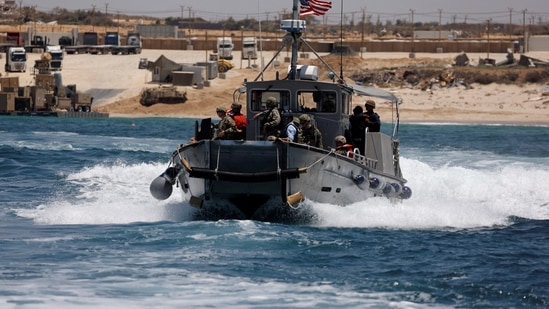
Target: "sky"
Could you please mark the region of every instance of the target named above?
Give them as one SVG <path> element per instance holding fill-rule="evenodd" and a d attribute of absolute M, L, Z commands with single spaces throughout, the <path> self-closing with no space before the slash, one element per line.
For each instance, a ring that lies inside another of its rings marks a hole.
<path fill-rule="evenodd" d="M 411 20 L 413 10 L 414 21 L 423 22 L 442 20 L 442 24 L 456 22 L 480 23 L 489 20 L 507 23 L 511 20 L 514 24 L 522 24 L 524 15 L 527 23 L 549 22 L 549 0 L 418 0 L 414 1 L 392 0 L 332 0 L 333 7 L 323 21 L 339 23 L 343 3 L 343 10 L 344 20 L 350 21 L 354 18 L 356 23 L 361 19 L 363 10 L 367 16 L 371 14 L 373 22 L 378 19 L 382 20 Z M 17 0 L 24 6 L 34 6 L 41 11 L 49 11 L 57 7 L 73 10 L 79 9 L 91 11 L 94 6 L 95 10 L 112 14 L 143 15 L 160 18 L 169 17 L 187 17 L 192 16 L 214 22 L 232 17 L 236 20 L 247 18 L 258 18 L 262 20 L 273 19 L 285 10 L 291 11 L 293 0 L 116 0 Z"/>

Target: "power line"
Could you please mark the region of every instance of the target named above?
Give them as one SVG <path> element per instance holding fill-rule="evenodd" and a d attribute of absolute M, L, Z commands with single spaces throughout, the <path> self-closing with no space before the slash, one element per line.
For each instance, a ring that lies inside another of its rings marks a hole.
<path fill-rule="evenodd" d="M 510 11 L 491 11 L 481 12 L 475 11 L 471 12 L 461 11 L 419 11 L 414 8 L 416 22 L 421 22 L 425 23 L 442 21 L 443 24 L 451 22 L 456 19 L 467 19 L 469 23 L 484 23 L 489 17 L 494 22 L 507 23 L 509 19 Z M 245 11 L 231 12 L 224 12 L 193 10 L 193 16 L 210 21 L 217 21 L 229 18 L 240 19 L 246 19 L 250 16 L 257 16 L 259 12 L 249 12 Z M 149 16 L 153 18 L 158 18 L 175 17 L 173 12 L 179 12 L 181 9 L 143 10 L 132 10 L 127 8 L 112 7 L 106 2 L 105 13 L 109 8 L 113 11 L 120 12 L 120 14 L 134 16 Z M 369 11 L 368 13 L 373 16 L 377 16 L 381 20 L 386 20 L 393 21 L 405 19 L 409 18 L 409 12 L 397 12 Z M 549 23 L 549 12 L 543 12 L 537 11 L 534 13 L 529 13 L 524 18 L 531 19 L 546 19 Z M 338 23 L 341 17 L 339 12 L 334 11 L 326 14 L 325 21 L 328 23 Z M 512 19 L 522 20 L 522 12 L 518 10 L 512 10 L 511 15 Z M 279 14 L 278 11 L 267 11 L 259 14 L 262 19 L 266 19 L 267 16 Z M 62 9 L 59 7 L 46 7 L 37 5 L 36 8 L 41 11 L 51 11 L 55 9 Z M 345 15 L 353 15 L 357 11 L 349 11 L 342 13 Z M 88 11 L 84 7 L 82 10 Z M 78 9 L 72 11 L 78 11 Z"/>

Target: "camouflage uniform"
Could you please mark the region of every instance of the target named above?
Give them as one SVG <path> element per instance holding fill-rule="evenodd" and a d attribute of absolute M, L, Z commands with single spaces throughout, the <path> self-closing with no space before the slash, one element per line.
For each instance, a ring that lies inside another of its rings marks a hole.
<path fill-rule="evenodd" d="M 261 129 L 264 135 L 265 140 L 270 136 L 279 136 L 281 128 L 281 116 L 279 111 L 277 108 L 277 103 L 275 97 L 269 97 L 266 101 L 266 105 L 268 109 L 262 113 L 262 118 L 260 123 L 261 125 Z"/>
<path fill-rule="evenodd" d="M 308 145 L 313 146 L 320 148 L 323 148 L 322 137 L 321 132 L 315 127 L 311 125 L 309 128 L 306 128 L 302 131 L 304 143 Z"/>
<path fill-rule="evenodd" d="M 299 118 L 300 123 L 302 128 L 303 143 L 314 147 L 323 148 L 322 137 L 321 133 L 311 122 L 312 120 L 310 116 L 306 114 L 302 114 Z"/>
<path fill-rule="evenodd" d="M 218 129 L 216 138 L 223 139 L 235 139 L 236 137 L 237 130 L 235 122 L 230 116 L 226 116 L 219 122 L 218 127 Z M 219 134 L 222 130 L 224 132 L 224 136 L 220 137 Z"/>
<path fill-rule="evenodd" d="M 237 135 L 237 129 L 235 121 L 231 117 L 226 114 L 226 108 L 221 106 L 216 109 L 216 111 L 221 118 L 221 119 L 217 126 L 216 136 L 213 138 L 220 139 L 236 139 Z"/>

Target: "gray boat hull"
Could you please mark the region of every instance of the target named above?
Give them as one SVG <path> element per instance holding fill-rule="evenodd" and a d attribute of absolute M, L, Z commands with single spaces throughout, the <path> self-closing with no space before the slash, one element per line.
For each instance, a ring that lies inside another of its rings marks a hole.
<path fill-rule="evenodd" d="M 381 196 L 396 200 L 402 198 L 407 191 L 403 179 L 381 170 L 376 169 L 380 161 L 359 162 L 358 155 L 342 156 L 332 151 L 315 148 L 300 144 L 278 141 L 238 141 L 205 140 L 181 146 L 172 154 L 171 165 L 175 168 L 177 185 L 187 202 L 205 212 L 217 212 L 223 218 L 254 219 L 262 220 L 271 213 L 290 213 L 296 204 L 306 199 L 311 201 L 344 206 L 365 200 L 372 197 Z"/>

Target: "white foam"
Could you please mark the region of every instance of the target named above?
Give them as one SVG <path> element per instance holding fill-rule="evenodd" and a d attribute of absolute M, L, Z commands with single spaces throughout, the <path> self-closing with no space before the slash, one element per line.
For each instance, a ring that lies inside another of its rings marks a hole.
<path fill-rule="evenodd" d="M 544 179 L 549 178 L 549 170 L 540 166 L 523 164 L 499 166 L 491 170 L 481 170 L 462 167 L 444 166 L 433 168 L 419 161 L 402 159 L 402 169 L 408 172 L 408 184 L 413 190 L 413 197 L 395 205 L 386 199 L 371 199 L 346 207 L 318 204 L 312 205 L 319 217 L 323 226 L 356 227 L 385 227 L 398 229 L 465 228 L 487 227 L 510 224 L 509 218 L 516 217 L 539 220 L 549 219 L 549 191 L 544 188 Z"/>
<path fill-rule="evenodd" d="M 98 165 L 67 175 L 67 181 L 73 184 L 76 191 L 65 195 L 61 194 L 56 198 L 41 205 L 35 209 L 19 210 L 18 214 L 24 217 L 32 218 L 37 224 L 121 224 L 137 222 L 180 221 L 188 219 L 192 211 L 192 207 L 181 207 L 181 197 L 175 189 L 171 197 L 164 201 L 158 201 L 149 194 L 149 183 L 167 167 L 164 165 L 143 163 L 129 166 L 119 162 L 112 165 Z"/>
<path fill-rule="evenodd" d="M 408 185 L 413 191 L 413 197 L 395 204 L 384 198 L 374 198 L 345 207 L 307 202 L 315 212 L 322 226 L 353 227 L 379 227 L 401 229 L 466 228 L 486 227 L 509 224 L 509 218 L 549 219 L 549 191 L 545 189 L 545 180 L 549 178 L 549 168 L 532 164 L 495 164 L 492 169 L 469 168 L 460 166 L 446 166 L 432 167 L 420 161 L 402 158 L 402 167 L 408 174 Z M 33 219 L 37 224 L 122 224 L 136 222 L 181 221 L 190 220 L 194 209 L 183 202 L 177 187 L 166 201 L 155 200 L 149 193 L 149 183 L 168 166 L 158 163 L 144 163 L 132 165 L 117 162 L 110 165 L 99 164 L 65 176 L 75 191 L 67 194 L 60 193 L 57 198 L 47 201 L 35 209 L 19 210 L 19 215 Z"/>

